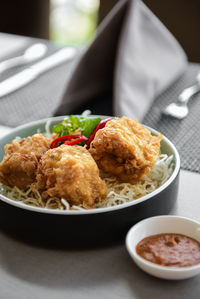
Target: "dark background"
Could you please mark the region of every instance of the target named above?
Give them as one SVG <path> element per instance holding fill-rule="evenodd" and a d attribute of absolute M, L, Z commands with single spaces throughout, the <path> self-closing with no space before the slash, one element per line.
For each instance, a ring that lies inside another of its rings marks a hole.
<path fill-rule="evenodd" d="M 196 62 L 200 62 L 200 0 L 143 0 L 147 5 L 160 19 L 174 35 L 180 43 L 186 52 L 190 61 Z M 48 39 L 49 37 L 49 12 L 50 4 L 49 0 L 8 0 L 0 2 L 0 31 L 3 32 Z M 98 23 L 100 23 L 108 12 L 115 4 L 118 0 L 100 0 L 99 17 Z"/>

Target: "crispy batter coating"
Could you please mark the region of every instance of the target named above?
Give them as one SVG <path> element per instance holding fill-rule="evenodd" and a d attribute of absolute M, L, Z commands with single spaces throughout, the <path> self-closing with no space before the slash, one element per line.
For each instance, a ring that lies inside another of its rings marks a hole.
<path fill-rule="evenodd" d="M 50 145 L 52 140 L 51 139 L 46 137 L 42 134 L 34 134 L 36 135 L 25 137 L 27 138 L 17 139 L 13 140 L 11 143 L 6 145 L 4 149 L 6 155 L 9 154 L 11 154 L 17 152 L 23 154 L 34 154 L 39 161 L 41 157 L 50 147 Z"/>
<path fill-rule="evenodd" d="M 150 172 L 159 154 L 160 147 L 161 135 L 157 136 L 152 136 L 150 131 L 147 129 L 136 120 L 132 120 L 126 117 L 115 118 L 107 123 L 105 127 L 97 132 L 89 150 L 96 162 L 99 168 L 118 177 L 121 181 L 128 182 L 135 184 Z"/>
<path fill-rule="evenodd" d="M 72 205 L 79 205 L 86 208 L 90 208 L 94 206 L 95 203 L 99 202 L 104 198 L 105 198 L 108 192 L 105 182 L 99 177 L 99 170 L 94 160 L 88 151 L 84 148 L 80 146 L 72 146 L 60 145 L 62 146 L 50 150 L 45 153 L 39 162 L 37 178 L 37 187 L 39 191 L 43 191 L 52 197 L 64 198 Z"/>
<path fill-rule="evenodd" d="M 21 189 L 26 189 L 31 183 L 35 182 L 38 163 L 42 155 L 50 148 L 51 140 L 50 138 L 46 138 L 44 135 L 40 134 L 33 135 L 35 136 L 19 139 L 14 139 L 11 143 L 6 145 L 4 149 L 5 155 L 0 165 L 0 181 L 5 184 L 11 186 L 16 186 Z"/>

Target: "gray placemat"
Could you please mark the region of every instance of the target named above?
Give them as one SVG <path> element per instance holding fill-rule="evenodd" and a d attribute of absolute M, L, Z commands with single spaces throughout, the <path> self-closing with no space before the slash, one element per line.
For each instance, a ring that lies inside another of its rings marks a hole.
<path fill-rule="evenodd" d="M 196 75 L 200 68 L 200 64 L 190 63 L 188 68 L 184 75 L 160 96 L 156 100 L 144 119 L 143 123 L 156 129 L 166 136 L 174 143 L 178 150 L 180 154 L 181 158 L 181 165 L 182 169 L 188 170 L 200 173 L 200 94 L 195 95 L 189 104 L 189 114 L 186 118 L 182 120 L 178 120 L 164 116 L 163 116 L 161 112 L 166 105 L 176 100 L 178 96 L 184 88 L 194 84 Z"/>
<path fill-rule="evenodd" d="M 76 58 L 66 62 L 46 72 L 24 87 L 0 99 L 0 125 L 14 127 L 36 120 L 52 116 L 61 99 L 67 83 L 77 59 Z M 52 54 L 59 49 L 59 47 L 50 42 L 36 39 L 27 39 L 29 42 L 27 46 L 37 42 L 47 43 L 48 49 L 46 57 Z M 0 82 L 28 67 L 32 65 L 30 64 L 24 67 L 16 67 L 4 73 L 0 76 Z M 19 55 L 23 53 L 23 50 L 15 52 L 15 56 Z M 10 56 L 5 57 L 10 59 Z"/>

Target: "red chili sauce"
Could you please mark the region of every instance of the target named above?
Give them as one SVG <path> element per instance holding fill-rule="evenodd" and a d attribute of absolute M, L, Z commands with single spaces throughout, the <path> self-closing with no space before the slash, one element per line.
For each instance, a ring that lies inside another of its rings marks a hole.
<path fill-rule="evenodd" d="M 136 249 L 137 254 L 143 258 L 151 262 L 159 265 L 166 266 L 185 267 L 195 265 L 200 263 L 200 243 L 194 239 L 181 234 L 165 233 L 163 234 L 159 234 L 147 237 L 143 239 L 137 244 Z"/>

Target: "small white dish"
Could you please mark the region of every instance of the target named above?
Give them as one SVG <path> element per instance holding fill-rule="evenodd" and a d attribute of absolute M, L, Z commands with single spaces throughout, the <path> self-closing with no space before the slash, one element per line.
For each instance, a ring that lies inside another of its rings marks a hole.
<path fill-rule="evenodd" d="M 164 233 L 177 233 L 185 235 L 197 240 L 200 241 L 200 223 L 191 219 L 185 217 L 177 216 L 156 216 L 141 221 L 132 227 L 127 234 L 126 239 L 126 247 L 130 255 L 135 262 L 141 269 L 150 274 L 156 277 L 166 279 L 173 280 L 177 280 L 189 278 L 194 276 L 200 274 L 200 263 L 196 265 L 192 266 L 184 267 L 175 267 L 161 266 L 154 263 L 150 262 L 139 256 L 136 252 L 136 246 L 140 241 L 146 237 L 153 235 Z"/>

